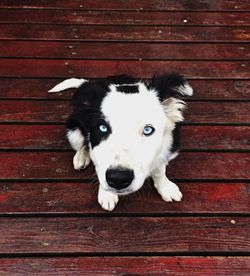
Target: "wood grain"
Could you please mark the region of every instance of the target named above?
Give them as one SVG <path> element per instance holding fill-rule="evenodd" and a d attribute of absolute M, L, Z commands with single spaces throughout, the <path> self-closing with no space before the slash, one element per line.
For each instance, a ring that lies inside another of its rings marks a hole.
<path fill-rule="evenodd" d="M 24 122 L 41 123 L 65 123 L 71 110 L 70 103 L 67 101 L 58 100 L 54 101 L 45 100 L 40 101 L 18 100 L 5 100 L 0 102 L 0 122 L 19 122 L 26 123 Z M 186 123 L 205 124 L 209 123 L 218 124 L 249 124 L 250 122 L 249 118 L 250 102 L 225 102 L 221 101 L 215 102 L 196 101 L 194 102 L 189 102 L 187 106 L 188 107 L 185 113 Z"/>
<path fill-rule="evenodd" d="M 88 41 L 121 41 L 166 42 L 246 42 L 250 41 L 249 27 L 201 27 L 179 26 L 172 27 L 160 26 L 104 26 L 96 25 L 92 26 L 70 25 L 23 24 L 18 24 L 13 29 L 13 24 L 9 23 L 1 25 L 0 39 L 16 40 L 16 39 L 49 41 L 53 40 Z"/>
<path fill-rule="evenodd" d="M 195 252 L 248 252 L 250 243 L 249 234 L 250 218 L 239 217 L 234 219 L 235 223 L 231 223 L 232 218 L 228 217 L 198 218 L 193 218 L 135 217 L 96 217 L 95 219 L 86 217 L 56 217 L 50 218 L 44 217 L 16 218 L 0 218 L 0 253 L 54 253 L 58 252 L 77 253 L 139 253 L 143 252 L 152 253 L 161 253 L 176 252 L 180 253 Z"/>
<path fill-rule="evenodd" d="M 1 164 L 0 169 L 0 179 L 4 180 L 9 179 L 45 179 L 43 180 L 50 179 L 58 180 L 67 179 L 82 179 L 83 181 L 93 179 L 94 175 L 93 167 L 91 166 L 80 172 L 74 170 L 72 164 L 73 152 L 1 152 L 0 159 Z M 171 162 L 167 169 L 167 176 L 174 179 L 204 179 L 202 180 L 211 179 L 217 180 L 220 179 L 250 179 L 250 172 L 248 169 L 250 165 L 250 157 L 249 153 L 232 153 L 210 152 L 182 152 L 179 157 Z"/>
<path fill-rule="evenodd" d="M 250 7 L 249 0 L 210 1 L 198 0 L 129 0 L 109 1 L 23 0 L 2 0 L 0 4 L 0 88 L 0 275 L 151 275 L 250 275 L 249 197 L 250 163 L 250 100 L 250 47 Z M 186 120 L 181 129 L 183 150 L 178 158 L 167 167 L 167 176 L 178 184 L 184 196 L 180 203 L 165 203 L 154 188 L 152 181 L 148 180 L 140 191 L 120 199 L 113 213 L 106 213 L 97 202 L 98 181 L 92 165 L 83 171 L 74 171 L 72 163 L 73 154 L 65 138 L 64 124 L 71 110 L 70 101 L 73 91 L 62 93 L 46 93 L 50 88 L 64 79 L 71 77 L 82 77 L 93 80 L 116 74 L 129 74 L 148 81 L 154 73 L 178 72 L 187 78 L 194 89 L 194 97 L 188 101 L 188 108 L 185 113 Z"/>
<path fill-rule="evenodd" d="M 206 182 L 195 182 L 177 183 L 183 194 L 183 198 L 181 202 L 175 203 L 168 203 L 164 202 L 154 188 L 152 184 L 146 183 L 140 191 L 134 194 L 119 198 L 119 202 L 112 214 L 138 214 L 143 215 L 148 214 L 153 215 L 162 214 L 173 214 L 177 215 L 190 214 L 235 214 L 249 214 L 250 204 L 249 183 L 240 182 L 228 183 L 220 182 L 210 183 Z M 65 182 L 54 183 L 49 181 L 44 183 L 39 182 L 33 183 L 28 182 L 22 183 L 14 182 L 4 183 L 0 183 L 0 215 L 35 214 L 82 214 L 89 215 L 106 213 L 98 204 L 97 197 L 98 183 L 91 183 L 87 182 L 79 183 Z"/>
<path fill-rule="evenodd" d="M 129 43 L 99 42 L 77 42 L 29 41 L 5 41 L 0 44 L 0 57 L 9 57 L 32 58 L 87 59 L 138 60 L 190 60 L 188 59 L 197 60 L 246 60 L 250 58 L 250 54 L 249 45 L 245 43 L 215 43 L 211 44 L 207 43 L 138 43 L 135 42 Z"/>
<path fill-rule="evenodd" d="M 185 150 L 250 150 L 250 126 L 194 126 L 184 125 L 181 129 L 181 148 Z M 59 125 L 0 125 L 0 149 L 40 149 L 44 150 L 59 149 L 69 149 L 70 147 L 66 139 L 66 131 L 65 126 Z"/>
<path fill-rule="evenodd" d="M 197 79 L 250 79 L 250 73 L 249 69 L 250 65 L 250 61 L 129 61 L 99 60 L 60 60 L 48 59 L 44 60 L 24 59 L 0 59 L 0 73 L 2 77 L 36 77 L 58 78 L 81 77 L 83 76 L 87 78 L 102 78 L 108 75 L 127 74 L 140 78 L 151 78 L 155 73 L 162 74 L 168 72 L 178 72 L 188 78 Z"/>
<path fill-rule="evenodd" d="M 126 275 L 161 275 L 162 273 L 166 273 L 171 276 L 187 276 L 191 275 L 198 276 L 210 276 L 219 275 L 223 276 L 234 275 L 248 276 L 250 271 L 249 257 L 106 257 L 98 258 L 94 257 L 82 258 L 65 258 L 17 258 L 13 259 L 7 258 L 1 258 L 0 267 L 0 272 L 2 276 L 11 275 L 45 275 L 49 276 L 58 275 L 64 276 L 65 275 L 88 276 L 92 275 L 96 276 L 117 275 L 121 275 L 126 273 Z"/>
<path fill-rule="evenodd" d="M 8 98 L 12 99 L 21 98 L 29 98 L 34 99 L 38 98 L 43 99 L 70 99 L 72 95 L 72 90 L 68 90 L 67 92 L 59 93 L 48 93 L 47 91 L 51 88 L 63 80 L 61 79 L 34 79 L 8 78 L 0 78 L 1 98 Z M 219 100 L 250 100 L 250 80 L 215 80 L 209 79 L 203 80 L 191 79 L 190 83 L 194 89 L 194 94 L 191 99 Z M 82 73 L 81 77 L 85 77 Z"/>
<path fill-rule="evenodd" d="M 206 1 L 198 0 L 194 2 L 191 0 L 188 1 L 184 0 L 177 1 L 173 0 L 168 0 L 166 5 L 166 0 L 122 0 L 118 2 L 114 1 L 103 2 L 102 0 L 90 1 L 92 0 L 86 0 L 83 2 L 73 2 L 65 0 L 53 0 L 55 1 L 45 0 L 38 2 L 34 0 L 25 0 L 21 2 L 17 0 L 2 0 L 0 6 L 2 8 L 17 8 L 48 9 L 69 9 L 98 10 L 156 10 L 173 11 L 177 10 L 184 11 L 190 10 L 191 11 L 199 11 L 203 10 L 212 11 L 235 11 L 240 10 L 245 11 L 250 9 L 248 0 L 243 0 L 239 1 L 235 0 L 225 1 Z"/>
<path fill-rule="evenodd" d="M 170 26 L 173 25 L 193 26 L 197 25 L 208 26 L 250 26 L 250 12 L 244 12 L 238 13 L 236 12 L 225 13 L 217 12 L 173 12 L 169 13 L 163 12 L 132 12 L 110 11 L 107 12 L 103 11 L 82 11 L 76 10 L 72 11 L 58 10 L 39 10 L 25 9 L 9 10 L 7 14 L 5 9 L 0 10 L 0 22 L 5 23 L 27 23 L 50 24 L 72 24 L 95 25 L 159 25 L 163 26 L 166 25 Z"/>

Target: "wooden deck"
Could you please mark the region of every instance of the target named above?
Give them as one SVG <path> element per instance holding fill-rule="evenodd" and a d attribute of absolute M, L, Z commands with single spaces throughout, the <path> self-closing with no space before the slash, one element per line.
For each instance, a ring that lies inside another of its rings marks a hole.
<path fill-rule="evenodd" d="M 207 0 L 116 0 L 109 1 L 27 0 L 1 0 L 0 5 L 0 242 L 0 275 L 194 275 L 250 275 L 250 153 L 250 0 L 211 1 Z M 73 152 L 65 140 L 64 123 L 70 110 L 69 99 L 73 93 L 48 94 L 47 90 L 63 79 L 69 77 L 102 78 L 108 75 L 126 73 L 146 79 L 155 73 L 176 71 L 186 76 L 194 88 L 195 94 L 188 104 L 185 123 L 182 128 L 182 154 L 168 166 L 168 176 L 179 185 L 184 195 L 182 203 L 164 203 L 150 184 L 136 194 L 122 198 L 113 213 L 103 212 L 97 202 L 97 185 L 93 183 L 93 166 L 82 172 L 74 171 L 72 167 Z"/>

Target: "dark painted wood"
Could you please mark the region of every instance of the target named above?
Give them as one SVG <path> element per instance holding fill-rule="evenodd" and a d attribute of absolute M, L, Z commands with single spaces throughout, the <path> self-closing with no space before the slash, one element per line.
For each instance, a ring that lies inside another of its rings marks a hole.
<path fill-rule="evenodd" d="M 4 78 L 0 78 L 1 98 L 8 98 L 12 99 L 21 98 L 26 98 L 57 99 L 70 99 L 72 95 L 72 90 L 69 90 L 62 93 L 48 93 L 47 91 L 55 85 L 62 81 L 63 79 L 39 79 Z M 194 94 L 191 99 L 226 100 L 242 100 L 250 99 L 250 81 L 248 80 L 196 80 L 191 79 L 190 83 L 194 89 Z M 83 74 L 81 77 L 85 77 Z"/>
<path fill-rule="evenodd" d="M 248 255 L 250 246 L 249 233 L 249 181 L 250 177 L 249 132 L 250 89 L 249 50 L 249 1 L 159 0 L 80 1 L 52 0 L 32 1 L 2 0 L 0 4 L 0 20 L 2 24 L 0 34 L 0 123 L 0 245 L 0 263 L 0 275 L 7 275 L 156 275 L 250 275 L 250 259 L 246 257 L 197 257 L 201 255 Z M 167 167 L 167 175 L 176 181 L 183 193 L 183 201 L 179 203 L 164 203 L 149 180 L 138 193 L 121 198 L 114 212 L 107 214 L 97 203 L 98 182 L 92 166 L 81 172 L 73 170 L 72 161 L 73 154 L 65 138 L 63 125 L 70 111 L 69 100 L 73 91 L 51 95 L 46 91 L 66 77 L 102 78 L 108 75 L 126 73 L 148 80 L 155 72 L 161 73 L 177 71 L 187 77 L 194 88 L 195 94 L 186 111 L 186 122 L 182 128 L 182 142 L 184 151 Z M 174 255 L 197 255 L 194 257 L 162 257 L 158 255 L 169 254 Z M 88 254 L 92 257 L 69 257 L 70 252 L 73 256 Z M 113 257 L 99 257 L 110 253 Z M 20 254 L 10 259 L 11 254 Z M 129 257 L 118 257 L 125 253 Z M 63 257 L 55 257 L 55 252 Z"/>
<path fill-rule="evenodd" d="M 52 179 L 56 180 L 69 179 L 78 179 L 87 180 L 96 178 L 92 166 L 90 166 L 83 171 L 75 171 L 72 164 L 73 152 L 1 152 L 0 159 L 1 164 L 0 169 L 0 179 Z M 216 179 L 250 179 L 250 173 L 249 169 L 250 163 L 250 153 L 232 153 L 210 152 L 182 152 L 179 157 L 171 162 L 167 169 L 167 174 L 170 178 L 179 179 Z"/>
<path fill-rule="evenodd" d="M 0 149 L 45 149 L 43 150 L 50 149 L 69 149 L 70 147 L 67 141 L 66 136 L 66 130 L 65 126 L 61 125 L 0 125 Z"/>
<path fill-rule="evenodd" d="M 169 13 L 163 12 L 132 12 L 110 11 L 106 12 L 94 11 L 82 11 L 48 10 L 16 9 L 9 10 L 6 14 L 6 9 L 0 9 L 0 22 L 5 23 L 21 23 L 70 24 L 103 25 L 101 24 L 110 25 L 174 25 L 193 26 L 197 25 L 208 26 L 250 26 L 250 13 L 248 12 L 241 13 L 233 12 L 228 13 L 214 12 L 173 12 Z"/>
<path fill-rule="evenodd" d="M 120 197 L 118 205 L 112 213 L 117 214 L 149 214 L 153 215 L 160 214 L 173 214 L 180 215 L 184 213 L 193 214 L 249 214 L 250 204 L 249 183 L 237 182 L 231 183 L 217 182 L 213 183 L 205 182 L 189 182 L 185 183 L 177 183 L 183 194 L 183 198 L 181 202 L 175 203 L 167 203 L 162 200 L 160 196 L 153 187 L 152 183 L 145 183 L 142 189 L 138 192 L 124 197 Z M 52 214 L 57 215 L 58 213 L 63 214 L 103 214 L 106 212 L 102 210 L 97 201 L 98 181 L 92 184 L 88 182 L 78 183 L 52 183 L 48 181 L 44 183 L 17 183 L 13 182 L 9 183 L 0 183 L 0 215 L 9 214 Z"/>
<path fill-rule="evenodd" d="M 102 0 L 90 1 L 92 0 L 87 0 L 79 2 L 69 1 L 65 0 L 61 1 L 57 0 L 52 1 L 48 0 L 39 1 L 31 0 L 25 0 L 21 2 L 18 0 L 2 0 L 0 6 L 0 7 L 5 8 L 18 8 L 47 9 L 45 8 L 54 9 L 76 9 L 89 10 L 93 9 L 100 10 L 159 10 L 172 11 L 179 10 L 181 11 L 186 10 L 191 11 L 193 10 L 198 11 L 202 10 L 215 11 L 231 11 L 244 10 L 242 11 L 250 10 L 250 6 L 248 0 L 243 0 L 239 1 L 235 0 L 225 1 L 220 0 L 218 1 L 206 1 L 200 0 L 196 1 L 188 0 L 182 0 L 178 1 L 172 0 L 164 1 L 166 0 L 131 0 L 109 1 L 103 2 Z"/>
<path fill-rule="evenodd" d="M 227 44 L 217 43 L 212 44 L 206 43 L 131 43 L 97 42 L 86 42 L 82 43 L 78 42 L 29 41 L 28 41 L 5 41 L 0 44 L 0 57 L 50 58 L 87 59 L 103 59 L 144 60 L 190 60 L 201 60 L 205 59 L 212 60 L 245 60 L 250 58 L 250 52 L 249 45 L 244 43 L 225 43 Z"/>
<path fill-rule="evenodd" d="M 92 41 L 125 41 L 170 42 L 246 42 L 250 41 L 249 27 L 201 27 L 179 26 L 174 27 L 158 26 L 98 26 L 64 25 L 30 24 L 23 24 L 15 25 L 15 29 L 12 24 L 2 24 L 0 35 L 0 39 L 9 39 L 14 40 L 18 39 L 47 41 L 48 40 Z"/>
<path fill-rule="evenodd" d="M 0 264 L 0 272 L 2 276 L 11 275 L 45 275 L 49 276 L 58 275 L 64 276 L 65 275 L 84 276 L 97 275 L 101 276 L 112 275 L 162 275 L 163 273 L 172 276 L 187 276 L 191 275 L 198 276 L 213 276 L 218 275 L 222 276 L 235 275 L 248 276 L 250 271 L 249 257 L 106 257 L 98 258 L 94 257 L 84 258 L 67 258 L 17 258 L 13 259 L 7 258 L 2 258 Z"/>
<path fill-rule="evenodd" d="M 66 78 L 73 77 L 102 78 L 107 75 L 128 74 L 140 78 L 151 78 L 156 73 L 160 74 L 168 72 L 178 72 L 184 75 L 188 78 L 197 79 L 223 79 L 227 78 L 234 79 L 250 79 L 250 73 L 249 69 L 250 65 L 250 61 L 146 61 L 142 60 L 134 61 L 94 60 L 70 60 L 40 59 L 36 60 L 32 59 L 0 59 L 0 73 L 2 77 L 31 77 Z"/>
<path fill-rule="evenodd" d="M 56 217 L 50 218 L 44 217 L 14 218 L 0 218 L 0 253 L 53 253 L 57 252 L 80 253 L 102 253 L 106 252 L 115 253 L 139 253 L 143 252 L 152 253 L 161 253 L 176 252 L 180 253 L 195 252 L 248 252 L 250 244 L 249 234 L 250 218 L 242 217 L 233 218 L 227 217 L 216 217 L 208 218 L 204 217 L 194 218 L 189 218 L 179 217 L 175 218 L 153 217 L 98 217 L 94 218 L 74 217 Z M 235 223 L 231 223 L 233 219 Z"/>
<path fill-rule="evenodd" d="M 189 102 L 188 107 L 185 113 L 186 123 L 240 123 L 245 123 L 249 124 L 250 122 L 249 118 L 249 114 L 247 114 L 247 110 L 250 104 L 249 102 L 225 102 L 219 101 L 221 102 Z"/>
<path fill-rule="evenodd" d="M 32 101 L 28 100 L 5 100 L 0 102 L 0 122 L 19 122 L 26 123 L 24 122 L 43 123 L 65 123 L 71 110 L 69 101 L 55 100 L 57 101 L 41 100 Z M 223 101 L 215 102 L 196 101 L 194 102 L 188 102 L 187 109 L 185 112 L 186 123 L 195 123 L 197 124 L 212 123 L 223 124 L 221 123 L 232 124 L 250 124 L 249 118 L 250 102 L 221 102 Z"/>
<path fill-rule="evenodd" d="M 182 149 L 187 150 L 250 150 L 250 126 L 193 126 L 183 125 L 181 131 L 181 138 Z M 0 149 L 44 149 L 42 150 L 51 149 L 69 149 L 70 147 L 66 140 L 66 133 L 65 126 L 59 125 L 0 125 Z"/>
<path fill-rule="evenodd" d="M 26 100 L 18 101 L 0 101 L 0 122 L 12 122 L 16 121 L 23 122 L 58 122 L 65 123 L 71 111 L 70 104 L 68 101 L 24 101 Z"/>
<path fill-rule="evenodd" d="M 190 149 L 211 150 L 250 150 L 250 127 L 246 126 L 187 126 L 183 126 L 181 132 L 181 138 L 182 148 L 192 150 Z"/>

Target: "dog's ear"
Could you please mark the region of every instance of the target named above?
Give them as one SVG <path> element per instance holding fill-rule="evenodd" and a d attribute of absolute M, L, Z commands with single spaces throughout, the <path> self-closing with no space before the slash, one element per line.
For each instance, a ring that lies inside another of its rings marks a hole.
<path fill-rule="evenodd" d="M 58 84 L 48 91 L 49 93 L 60 92 L 69 89 L 73 88 L 77 88 L 77 89 L 72 98 L 72 102 L 73 106 L 77 109 L 81 109 L 85 107 L 92 108 L 92 107 L 96 107 L 101 101 L 107 92 L 108 88 L 108 86 L 103 82 L 89 82 L 89 81 L 85 79 L 69 78 L 71 79 L 67 79 L 62 82 Z"/>
<path fill-rule="evenodd" d="M 193 91 L 192 87 L 188 84 L 187 80 L 182 76 L 178 74 L 163 74 L 165 75 L 157 76 L 153 77 L 151 82 L 150 87 L 155 89 L 157 92 L 159 97 L 162 102 L 168 98 L 172 97 L 176 98 L 180 98 L 184 97 L 191 96 L 193 95 Z"/>
<path fill-rule="evenodd" d="M 153 77 L 152 82 L 151 80 L 150 88 L 155 90 L 157 92 L 158 96 L 164 107 L 166 115 L 170 119 L 175 123 L 183 121 L 183 111 L 186 105 L 184 101 L 182 100 L 189 96 L 193 96 L 193 90 L 191 86 L 190 86 L 185 78 L 178 74 L 168 74 L 170 75 L 164 74 L 166 75 L 157 76 Z"/>
<path fill-rule="evenodd" d="M 106 94 L 108 90 L 108 87 L 104 86 L 100 83 L 88 82 L 86 82 L 79 87 L 75 93 L 72 98 L 72 103 L 74 107 L 78 109 L 87 108 L 94 108 L 98 107 L 101 103 L 102 100 Z"/>

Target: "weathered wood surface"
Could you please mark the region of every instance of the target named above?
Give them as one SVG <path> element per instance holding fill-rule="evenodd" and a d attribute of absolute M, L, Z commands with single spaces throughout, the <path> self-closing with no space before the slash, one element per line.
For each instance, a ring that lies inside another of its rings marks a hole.
<path fill-rule="evenodd" d="M 182 25 L 193 26 L 197 25 L 206 26 L 250 26 L 250 12 L 240 12 L 242 13 L 234 12 L 227 13 L 215 12 L 173 12 L 169 13 L 163 12 L 125 12 L 121 13 L 120 11 L 82 11 L 76 10 L 72 11 L 58 10 L 41 10 L 25 9 L 26 10 L 17 9 L 9 10 L 7 13 L 5 9 L 0 9 L 0 23 L 26 23 L 55 24 L 72 24 L 95 25 L 158 25 L 165 26 L 163 25 L 174 26 Z"/>
<path fill-rule="evenodd" d="M 9 98 L 13 99 L 20 98 L 28 98 L 33 99 L 37 98 L 46 99 L 70 99 L 73 91 L 71 90 L 61 93 L 48 93 L 47 91 L 55 85 L 62 81 L 64 79 L 36 79 L 24 78 L 26 79 L 18 78 L 0 78 L 1 98 Z M 191 99 L 218 100 L 250 100 L 250 80 L 224 80 L 202 79 L 198 80 L 193 78 L 190 82 L 194 89 L 194 95 Z M 85 77 L 82 71 L 81 77 Z M 106 71 L 105 76 L 109 74 Z"/>
<path fill-rule="evenodd" d="M 125 197 L 120 197 L 119 203 L 113 213 L 126 215 L 135 214 L 147 215 L 168 214 L 176 215 L 189 214 L 193 215 L 196 214 L 218 214 L 248 214 L 250 205 L 249 183 L 239 182 L 225 183 L 227 182 L 216 182 L 210 183 L 206 182 L 177 182 L 184 196 L 180 203 L 165 203 L 150 183 L 145 183 L 141 191 Z M 78 183 L 70 182 L 51 182 L 38 182 L 34 183 L 30 182 L 22 183 L 14 182 L 0 183 L 0 215 L 21 214 L 69 214 L 80 214 L 93 215 L 106 213 L 97 205 L 97 194 L 98 186 L 96 182 L 91 183 L 84 181 Z"/>
<path fill-rule="evenodd" d="M 249 42 L 250 40 L 249 27 L 242 27 L 238 26 L 230 27 L 210 27 L 170 26 L 172 27 L 164 26 L 120 26 L 116 25 L 110 26 L 92 25 L 88 26 L 74 25 L 57 25 L 37 24 L 17 24 L 13 29 L 13 24 L 9 23 L 1 25 L 0 40 L 7 39 L 14 40 L 19 39 L 48 41 L 52 40 L 95 41 L 131 41 L 158 42 Z"/>
<path fill-rule="evenodd" d="M 194 126 L 184 125 L 181 129 L 181 142 L 183 151 L 184 150 L 250 150 L 250 126 Z M 70 147 L 66 139 L 66 131 L 65 126 L 61 125 L 0 125 L 0 149 L 40 149 L 44 150 L 59 149 L 69 149 Z"/>
<path fill-rule="evenodd" d="M 155 10 L 174 11 L 178 10 L 183 11 L 191 10 L 189 11 L 199 11 L 203 10 L 214 11 L 243 11 L 250 10 L 249 0 L 243 0 L 239 1 L 235 0 L 225 1 L 221 0 L 215 1 L 207 1 L 199 0 L 194 2 L 191 0 L 185 1 L 187 0 L 174 1 L 176 0 L 168 0 L 166 3 L 166 0 L 130 0 L 112 1 L 104 2 L 101 0 L 94 1 L 89 0 L 72 2 L 65 0 L 53 0 L 55 1 L 45 0 L 38 2 L 34 0 L 25 0 L 21 2 L 18 0 L 2 0 L 0 6 L 2 8 L 21 8 L 44 9 L 48 8 L 57 9 L 72 9 L 95 10 Z"/>
<path fill-rule="evenodd" d="M 86 180 L 93 179 L 94 173 L 92 166 L 90 166 L 83 171 L 74 171 L 72 163 L 73 152 L 55 152 L 1 152 L 0 159 L 1 164 L 0 169 L 0 179 L 45 179 L 43 180 L 50 179 L 60 180 L 67 179 L 81 179 Z M 179 179 L 198 179 L 196 180 L 217 179 L 250 179 L 250 154 L 247 152 L 240 153 L 218 152 L 182 152 L 180 156 L 175 160 L 171 162 L 167 168 L 167 174 L 170 178 Z"/>
<path fill-rule="evenodd" d="M 250 72 L 249 67 L 250 49 L 248 44 L 250 40 L 249 1 L 158 0 L 80 1 L 52 0 L 32 1 L 2 0 L 0 4 L 0 88 L 0 275 L 171 275 L 250 275 L 249 236 L 250 124 Z M 108 75 L 126 73 L 149 81 L 154 73 L 162 73 L 176 71 L 186 76 L 194 88 L 195 95 L 188 102 L 188 108 L 185 113 L 186 121 L 182 128 L 182 153 L 167 169 L 167 175 L 179 185 L 183 193 L 183 201 L 179 203 L 164 203 L 148 180 L 138 193 L 121 198 L 114 212 L 108 214 L 100 208 L 97 202 L 98 183 L 92 166 L 81 172 L 73 170 L 72 160 L 74 153 L 70 149 L 65 137 L 64 124 L 71 108 L 69 100 L 73 91 L 61 93 L 46 93 L 49 89 L 67 77 L 103 78 Z M 224 257 L 198 257 L 202 256 L 216 255 Z"/>
<path fill-rule="evenodd" d="M 70 102 L 61 100 L 51 101 L 47 100 L 43 101 L 17 100 L 5 100 L 0 102 L 0 122 L 16 122 L 51 123 L 65 123 L 71 110 Z M 248 101 L 236 102 L 218 101 L 214 102 L 198 101 L 188 103 L 187 109 L 185 112 L 186 123 L 205 124 L 209 123 L 216 124 L 249 124 L 250 122 L 249 118 L 250 102 Z"/>
<path fill-rule="evenodd" d="M 249 45 L 245 43 L 190 43 L 147 43 L 133 42 L 129 43 L 101 42 L 84 42 L 36 41 L 14 41 L 10 40 L 0 44 L 0 57 L 9 58 L 13 57 L 28 58 L 37 58 L 82 59 L 86 59 L 139 60 L 202 60 L 245 60 L 250 58 L 250 52 Z"/>
<path fill-rule="evenodd" d="M 231 252 L 248 252 L 250 244 L 249 228 L 250 226 L 250 218 L 240 217 L 235 218 L 225 217 L 174 218 L 156 217 L 96 217 L 95 219 L 86 217 L 42 217 L 16 218 L 0 218 L 0 245 L 1 243 L 0 253 L 10 254 L 17 253 L 109 253 L 140 253 L 144 252 L 149 253 L 159 252 L 163 253 L 218 252 L 230 253 Z"/>
<path fill-rule="evenodd" d="M 164 273 L 171 276 L 187 276 L 191 275 L 198 276 L 212 276 L 219 275 L 223 276 L 234 275 L 248 276 L 250 271 L 249 261 L 249 257 L 109 257 L 95 258 L 97 257 L 81 258 L 75 258 L 17 258 L 13 259 L 7 258 L 2 258 L 0 264 L 0 271 L 2 276 L 11 275 L 45 275 L 49 276 L 58 275 L 74 275 L 87 276 L 92 275 L 96 276 L 117 275 L 122 275 L 126 273 L 126 275 L 160 275 Z"/>
<path fill-rule="evenodd" d="M 15 275 L 40 275 L 44 276 L 65 275 L 87 276 L 92 275 L 96 276 L 117 275 L 159 275 L 166 274 L 172 276 L 188 276 L 192 275 L 197 276 L 213 276 L 218 275 L 222 276 L 235 275 L 248 276 L 250 271 L 249 257 L 106 257 L 98 258 L 94 257 L 84 258 L 61 258 L 17 258 L 13 259 L 7 258 L 2 258 L 0 262 L 0 272 L 2 276 Z"/>
<path fill-rule="evenodd" d="M 249 69 L 250 65 L 250 61 L 142 61 L 129 61 L 97 60 L 59 60 L 49 59 L 45 60 L 23 59 L 2 59 L 0 62 L 0 73 L 2 77 L 50 77 L 59 78 L 80 77 L 84 76 L 87 78 L 102 78 L 105 71 L 105 75 L 115 75 L 118 71 L 121 74 L 128 74 L 140 78 L 151 78 L 155 73 L 162 74 L 166 72 L 166 67 L 168 72 L 180 72 L 188 78 L 209 79 L 214 79 L 218 78 L 227 79 L 227 78 L 234 79 L 250 79 L 250 73 Z"/>

